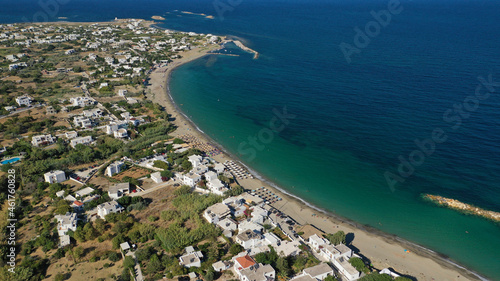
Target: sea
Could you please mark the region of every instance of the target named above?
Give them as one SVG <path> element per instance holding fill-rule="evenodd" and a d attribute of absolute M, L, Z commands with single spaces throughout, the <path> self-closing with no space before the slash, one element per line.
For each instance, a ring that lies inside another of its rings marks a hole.
<path fill-rule="evenodd" d="M 422 194 L 434 194 L 456 199 L 491 211 L 500 211 L 500 52 L 500 0 L 244 0 L 119 0 L 58 0 L 40 1 L 28 0 L 6 1 L 1 0 L 0 23 L 43 21 L 106 21 L 118 18 L 150 18 L 155 15 L 166 18 L 157 25 L 161 28 L 228 36 L 261 53 L 258 59 L 228 43 L 220 53 L 237 56 L 210 55 L 181 66 L 172 73 L 170 89 L 174 99 L 183 112 L 203 131 L 260 176 L 317 207 L 354 221 L 413 242 L 436 252 L 490 280 L 500 280 L 500 225 L 491 221 L 434 205 L 422 199 Z"/>

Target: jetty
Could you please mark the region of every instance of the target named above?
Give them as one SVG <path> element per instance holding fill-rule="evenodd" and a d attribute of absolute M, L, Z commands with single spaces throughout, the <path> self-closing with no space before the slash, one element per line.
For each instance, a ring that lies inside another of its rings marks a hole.
<path fill-rule="evenodd" d="M 438 205 L 459 211 L 466 214 L 470 214 L 483 217 L 496 222 L 500 222 L 500 213 L 492 211 L 486 210 L 480 208 L 457 200 L 436 195 L 424 194 L 423 198 L 432 202 Z"/>
<path fill-rule="evenodd" d="M 232 42 L 237 46 L 243 50 L 254 54 L 254 55 L 253 59 L 257 59 L 259 57 L 259 53 L 256 51 L 244 45 L 241 41 L 237 40 L 233 40 Z"/>

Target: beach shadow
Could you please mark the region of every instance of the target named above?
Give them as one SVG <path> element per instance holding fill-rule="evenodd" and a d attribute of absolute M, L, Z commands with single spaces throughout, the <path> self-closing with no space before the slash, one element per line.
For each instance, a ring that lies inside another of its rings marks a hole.
<path fill-rule="evenodd" d="M 353 233 L 347 233 L 345 239 L 346 246 L 347 245 L 351 245 L 355 237 L 355 234 Z"/>

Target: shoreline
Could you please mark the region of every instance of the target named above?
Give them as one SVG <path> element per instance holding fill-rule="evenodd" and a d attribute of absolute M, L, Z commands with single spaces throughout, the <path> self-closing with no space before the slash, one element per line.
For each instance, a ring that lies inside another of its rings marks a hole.
<path fill-rule="evenodd" d="M 206 51 L 194 49 L 182 54 L 192 53 L 173 62 L 165 68 L 155 70 L 151 75 L 151 84 L 148 89 L 148 98 L 162 105 L 172 117 L 177 128 L 171 135 L 180 136 L 186 134 L 190 134 L 217 147 L 223 153 L 212 158 L 223 163 L 227 160 L 233 160 L 248 170 L 256 179 L 237 180 L 247 190 L 255 189 L 264 186 L 285 200 L 271 205 L 301 224 L 309 223 L 328 233 L 342 230 L 346 233 L 354 233 L 355 237 L 352 244 L 358 249 L 360 253 L 370 259 L 375 268 L 380 270 L 386 267 L 394 268 L 399 274 L 412 276 L 420 280 L 489 280 L 453 261 L 444 255 L 394 235 L 386 233 L 373 227 L 360 224 L 318 207 L 292 194 L 275 184 L 246 165 L 211 138 L 208 134 L 204 132 L 187 116 L 175 102 L 171 94 L 169 85 L 172 71 L 177 67 L 210 54 Z M 407 249 L 412 250 L 407 253 L 403 251 Z"/>

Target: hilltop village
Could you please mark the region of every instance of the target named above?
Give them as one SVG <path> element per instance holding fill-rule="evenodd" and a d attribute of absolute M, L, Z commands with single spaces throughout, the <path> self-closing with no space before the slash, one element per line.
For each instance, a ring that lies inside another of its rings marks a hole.
<path fill-rule="evenodd" d="M 214 35 L 163 30 L 152 26 L 153 22 L 129 19 L 103 23 L 13 24 L 0 25 L 0 140 L 1 163 L 0 224 L 2 228 L 0 274 L 4 280 L 231 280 L 254 281 L 291 280 L 297 281 L 374 280 L 411 280 L 388 268 L 374 268 L 366 257 L 357 252 L 345 232 L 327 233 L 311 224 L 300 224 L 273 205 L 284 199 L 265 188 L 247 188 L 239 182 L 253 176 L 236 162 L 217 160 L 221 152 L 214 145 L 200 141 L 189 134 L 176 135 L 171 113 L 150 98 L 150 74 L 157 69 L 167 67 L 190 51 L 209 52 L 220 48 L 225 39 Z M 13 235 L 15 243 L 14 258 L 7 258 L 11 245 L 3 242 Z M 15 218 L 15 232 L 9 233 L 9 219 Z"/>

